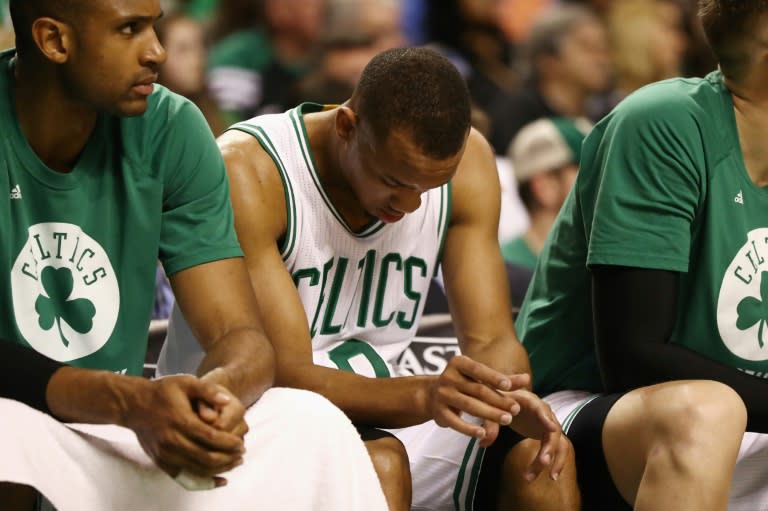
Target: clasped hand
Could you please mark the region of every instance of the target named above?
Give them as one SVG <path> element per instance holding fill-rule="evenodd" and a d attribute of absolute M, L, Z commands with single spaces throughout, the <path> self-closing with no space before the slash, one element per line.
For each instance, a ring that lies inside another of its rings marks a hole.
<path fill-rule="evenodd" d="M 131 402 L 127 404 L 127 414 L 124 424 L 135 432 L 143 448 L 161 469 L 174 478 L 183 470 L 198 476 L 213 477 L 217 486 L 226 485 L 226 480 L 218 475 L 243 463 L 244 437 L 248 429 L 244 419 L 245 409 L 241 402 L 223 386 L 201 380 L 189 374 L 165 377 L 151 382 L 130 398 Z"/>
<path fill-rule="evenodd" d="M 430 412 L 437 424 L 480 439 L 480 446 L 487 447 L 497 438 L 500 426 L 509 426 L 523 436 L 540 441 L 540 449 L 530 466 L 526 475 L 527 479 L 534 479 L 545 467 L 550 467 L 550 476 L 556 479 L 564 467 L 568 443 L 563 439 L 560 425 L 548 404 L 526 389 L 530 383 L 530 376 L 526 374 L 506 375 L 468 357 L 460 355 L 451 358 L 442 374 L 431 384 L 428 401 Z M 476 417 L 482 421 L 482 425 L 472 422 L 468 417 L 462 417 L 463 413 Z"/>

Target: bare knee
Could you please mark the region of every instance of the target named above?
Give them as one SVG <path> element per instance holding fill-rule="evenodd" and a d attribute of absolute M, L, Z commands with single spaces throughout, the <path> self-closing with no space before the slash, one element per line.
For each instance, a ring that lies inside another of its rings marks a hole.
<path fill-rule="evenodd" d="M 746 425 L 747 415 L 744 403 L 735 391 L 728 386 L 718 382 L 701 380 L 681 382 L 673 387 L 663 388 L 649 409 L 652 414 L 651 431 L 655 439 L 682 447 L 699 441 L 702 436 L 717 437 L 724 440 L 728 438 L 740 441 Z"/>
<path fill-rule="evenodd" d="M 390 510 L 406 510 L 410 508 L 412 493 L 412 483 L 408 455 L 402 443 L 393 436 L 364 441 L 373 464 L 389 506 Z"/>
<path fill-rule="evenodd" d="M 391 437 L 387 437 L 371 441 L 366 441 L 365 444 L 377 473 L 385 475 L 401 476 L 404 473 L 410 474 L 408 455 L 403 445 L 397 438 Z"/>
<path fill-rule="evenodd" d="M 540 442 L 532 439 L 526 439 L 520 442 L 506 454 L 502 470 L 502 477 L 498 502 L 498 509 L 574 511 L 580 509 L 580 500 L 576 476 L 575 460 L 573 448 L 567 437 L 563 436 L 561 440 L 567 444 L 565 466 L 557 481 L 553 480 L 549 477 L 549 471 L 545 469 L 532 481 L 527 480 L 525 476 L 539 451 Z"/>

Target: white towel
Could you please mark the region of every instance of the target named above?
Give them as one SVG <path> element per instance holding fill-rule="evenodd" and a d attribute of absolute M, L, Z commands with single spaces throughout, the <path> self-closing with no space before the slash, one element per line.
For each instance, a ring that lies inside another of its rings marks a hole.
<path fill-rule="evenodd" d="M 144 511 L 281 510 L 345 510 L 386 511 L 386 503 L 368 454 L 355 429 L 343 413 L 318 394 L 298 390 L 277 388 L 269 391 L 248 410 L 246 417 L 250 430 L 245 439 L 246 450 L 245 463 L 224 476 L 228 479 L 228 486 L 206 491 L 187 491 L 156 467 L 144 452 L 132 431 L 118 426 L 100 425 L 63 424 L 46 415 L 15 401 L 0 398 L 0 480 L 30 485 L 36 488 L 60 511 L 101 511 L 140 510 Z"/>

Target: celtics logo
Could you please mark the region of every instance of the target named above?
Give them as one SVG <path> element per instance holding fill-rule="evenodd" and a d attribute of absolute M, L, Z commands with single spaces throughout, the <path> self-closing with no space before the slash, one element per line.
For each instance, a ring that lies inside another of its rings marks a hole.
<path fill-rule="evenodd" d="M 12 269 L 11 282 L 15 318 L 19 331 L 33 348 L 52 359 L 63 362 L 75 360 L 97 352 L 109 339 L 116 324 L 119 308 L 119 286 L 107 254 L 101 245 L 75 225 L 62 223 L 42 223 L 30 227 L 28 239 L 18 256 Z"/>
<path fill-rule="evenodd" d="M 768 227 L 750 231 L 747 243 L 740 249 L 725 274 L 722 282 L 717 305 L 717 319 L 720 336 L 728 349 L 735 355 L 743 359 L 753 361 L 768 361 Z"/>

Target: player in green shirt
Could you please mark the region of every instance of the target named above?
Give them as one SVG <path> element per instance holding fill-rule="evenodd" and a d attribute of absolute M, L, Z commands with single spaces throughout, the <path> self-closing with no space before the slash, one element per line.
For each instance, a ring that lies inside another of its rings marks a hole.
<path fill-rule="evenodd" d="M 116 424 L 131 428 L 149 457 L 172 477 L 183 471 L 210 478 L 243 463 L 246 407 L 256 402 L 274 382 L 274 352 L 262 330 L 234 228 L 224 164 L 213 137 L 198 109 L 184 98 L 154 84 L 166 55 L 152 27 L 162 13 L 158 0 L 10 0 L 10 12 L 17 35 L 17 48 L 0 53 L 0 238 L 0 343 L 5 364 L 35 365 L 17 352 L 5 350 L 13 342 L 52 360 L 50 370 L 25 372 L 3 370 L 0 395 L 35 404 L 62 421 Z M 195 377 L 187 376 L 154 381 L 139 378 L 143 366 L 158 257 L 163 262 L 178 302 L 206 352 Z M 61 364 L 104 371 L 59 372 Z M 69 385 L 47 386 L 50 379 L 68 379 Z"/>
<path fill-rule="evenodd" d="M 700 0 L 700 17 L 722 70 L 698 79 L 674 79 L 645 87 L 624 100 L 584 141 L 580 174 L 543 251 L 516 326 L 530 356 L 536 389 L 552 404 L 574 444 L 584 505 L 588 509 L 714 509 L 763 509 L 768 484 L 768 405 L 766 401 L 768 366 L 764 305 L 768 297 L 768 154 L 764 140 L 768 124 L 768 5 L 763 1 Z"/>

